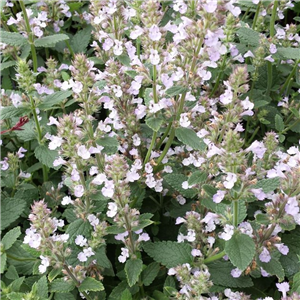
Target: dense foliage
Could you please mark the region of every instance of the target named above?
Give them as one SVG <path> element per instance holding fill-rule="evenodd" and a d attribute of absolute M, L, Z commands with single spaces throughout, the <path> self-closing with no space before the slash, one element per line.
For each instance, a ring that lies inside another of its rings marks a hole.
<path fill-rule="evenodd" d="M 56 0 L 16 1 L 1 1 L 1 77 L 2 81 L 1 134 L 1 232 L 1 295 L 3 300 L 47 300 L 103 299 L 114 300 L 147 299 L 163 300 L 168 299 L 300 299 L 300 150 L 300 72 L 299 1 L 211 0 L 106 0 L 72 1 Z"/>

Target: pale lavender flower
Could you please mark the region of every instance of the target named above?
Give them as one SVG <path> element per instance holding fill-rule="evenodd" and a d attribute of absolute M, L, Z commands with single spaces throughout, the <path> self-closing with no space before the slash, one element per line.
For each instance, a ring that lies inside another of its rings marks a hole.
<path fill-rule="evenodd" d="M 103 173 L 101 173 L 97 175 L 92 181 L 93 184 L 99 185 L 103 184 L 103 181 L 104 183 L 107 179 L 106 175 Z"/>
<path fill-rule="evenodd" d="M 300 209 L 299 208 L 298 202 L 296 196 L 292 197 L 289 197 L 287 202 L 285 206 L 285 212 L 288 214 L 293 216 L 298 214 Z"/>
<path fill-rule="evenodd" d="M 121 255 L 119 256 L 118 257 L 119 262 L 121 263 L 125 263 L 126 259 L 129 258 L 129 250 L 126 248 L 121 248 Z"/>
<path fill-rule="evenodd" d="M 234 233 L 234 226 L 226 224 L 225 224 L 224 228 L 224 232 L 220 233 L 219 236 L 222 240 L 223 239 L 227 241 L 230 240 Z"/>
<path fill-rule="evenodd" d="M 89 214 L 87 218 L 90 224 L 94 227 L 98 225 L 100 221 L 99 220 L 94 214 Z"/>
<path fill-rule="evenodd" d="M 79 261 L 83 262 L 87 261 L 88 258 L 95 254 L 94 252 L 93 252 L 91 247 L 87 247 L 89 248 L 83 250 L 83 251 L 79 253 L 77 257 Z"/>
<path fill-rule="evenodd" d="M 16 152 L 17 157 L 22 158 L 24 157 L 24 154 L 22 154 L 27 152 L 27 150 L 22 147 L 20 147 L 17 153 Z"/>
<path fill-rule="evenodd" d="M 32 228 L 29 228 L 25 230 L 26 236 L 24 238 L 24 242 L 25 244 L 29 244 L 30 247 L 33 248 L 37 249 L 40 246 L 41 242 L 42 239 L 40 234 L 38 233 L 36 233 L 36 229 Z"/>
<path fill-rule="evenodd" d="M 211 231 L 215 230 L 216 226 L 215 224 L 219 224 L 220 222 L 219 217 L 220 216 L 214 213 L 208 212 L 205 216 L 200 222 L 202 223 L 206 223 L 205 231 L 208 232 L 213 232 Z"/>
<path fill-rule="evenodd" d="M 77 81 L 75 81 L 72 85 L 72 89 L 74 93 L 79 94 L 81 93 L 79 92 L 81 92 L 83 88 L 83 84 L 81 82 Z"/>
<path fill-rule="evenodd" d="M 148 233 L 144 233 L 140 234 L 138 238 L 138 242 L 147 241 L 151 240 L 150 239 L 150 235 L 149 237 Z"/>
<path fill-rule="evenodd" d="M 228 189 L 232 189 L 232 188 L 237 180 L 237 175 L 233 173 L 229 172 L 228 171 L 226 178 L 226 179 L 223 183 L 224 187 Z"/>
<path fill-rule="evenodd" d="M 224 199 L 226 192 L 227 191 L 218 190 L 216 194 L 213 195 L 213 202 L 218 203 L 219 203 Z"/>
<path fill-rule="evenodd" d="M 244 55 L 245 58 L 250 57 L 254 58 L 255 57 L 251 50 L 248 50 Z"/>
<path fill-rule="evenodd" d="M 190 242 L 192 242 L 196 240 L 196 235 L 195 230 L 191 229 L 188 229 L 187 235 L 186 235 L 185 239 Z"/>
<path fill-rule="evenodd" d="M 6 157 L 2 160 L 4 161 L 0 161 L 1 166 L 1 170 L 5 171 L 6 170 L 9 168 L 9 165 L 7 161 L 9 159 Z"/>
<path fill-rule="evenodd" d="M 192 249 L 191 254 L 193 257 L 202 256 L 202 254 L 200 250 L 198 249 Z"/>
<path fill-rule="evenodd" d="M 180 121 L 179 119 L 180 125 L 180 126 L 185 127 L 191 126 L 190 125 L 191 123 L 188 117 L 188 114 L 186 113 L 182 113 L 180 116 Z"/>
<path fill-rule="evenodd" d="M 87 246 L 87 239 L 85 238 L 83 237 L 85 236 L 79 235 L 78 234 L 75 240 L 75 244 L 81 247 Z"/>
<path fill-rule="evenodd" d="M 262 159 L 267 149 L 264 145 L 264 143 L 256 140 L 244 151 L 249 152 L 251 151 L 254 155 L 260 159 Z"/>
<path fill-rule="evenodd" d="M 135 24 L 134 29 L 135 30 L 131 31 L 130 36 L 131 39 L 136 39 L 141 35 L 145 32 L 144 31 L 140 26 L 136 25 Z"/>
<path fill-rule="evenodd" d="M 83 145 L 82 145 L 78 147 L 77 153 L 81 158 L 85 159 L 85 160 L 90 158 L 90 153 L 87 148 Z"/>
<path fill-rule="evenodd" d="M 149 38 L 153 41 L 158 41 L 160 40 L 162 35 L 159 30 L 159 28 L 156 24 L 152 25 L 149 29 Z"/>
<path fill-rule="evenodd" d="M 71 198 L 70 196 L 66 196 L 62 198 L 61 204 L 64 205 L 73 204 L 74 202 Z"/>
<path fill-rule="evenodd" d="M 53 166 L 56 167 L 57 167 L 66 163 L 68 161 L 66 161 L 61 157 L 59 156 L 58 158 L 53 161 Z"/>
<path fill-rule="evenodd" d="M 21 106 L 22 102 L 22 97 L 19 95 L 12 92 L 10 96 L 10 98 L 12 101 L 13 106 L 17 108 L 20 106 Z"/>
<path fill-rule="evenodd" d="M 63 138 L 56 136 L 52 136 L 54 135 L 50 136 L 50 138 L 51 142 L 49 143 L 48 147 L 50 150 L 54 150 L 61 146 L 63 142 Z"/>
<path fill-rule="evenodd" d="M 277 48 L 275 44 L 271 43 L 269 47 L 269 50 L 271 54 L 275 54 L 277 52 Z"/>
<path fill-rule="evenodd" d="M 287 293 L 290 289 L 289 284 L 288 282 L 284 282 L 280 283 L 276 283 L 276 285 L 278 289 L 278 291 L 282 292 L 283 299 L 284 298 L 285 298 L 287 294 Z"/>
<path fill-rule="evenodd" d="M 263 248 L 263 249 L 259 256 L 259 258 L 261 262 L 265 262 L 267 263 L 271 260 L 271 256 L 268 250 L 264 247 Z"/>
<path fill-rule="evenodd" d="M 101 189 L 102 193 L 105 197 L 111 198 L 113 196 L 114 192 L 114 184 L 112 180 L 106 180 L 105 182 L 105 186 Z"/>
<path fill-rule="evenodd" d="M 160 61 L 160 58 L 158 54 L 158 51 L 153 49 L 150 49 L 150 53 L 149 58 L 152 65 L 158 65 Z"/>
<path fill-rule="evenodd" d="M 217 3 L 218 5 L 217 1 L 214 1 L 210 0 L 208 1 L 207 2 L 207 3 L 202 4 L 203 8 L 207 11 L 205 12 L 211 13 L 215 12 L 215 11 L 217 8 Z"/>
<path fill-rule="evenodd" d="M 117 214 L 118 208 L 117 204 L 113 202 L 109 202 L 108 205 L 108 210 L 106 214 L 107 214 L 107 216 L 112 218 Z"/>
<path fill-rule="evenodd" d="M 240 269 L 236 268 L 232 270 L 231 271 L 231 276 L 235 278 L 237 278 L 241 276 L 242 272 Z"/>
<path fill-rule="evenodd" d="M 288 246 L 287 246 L 282 243 L 278 243 L 280 244 L 275 244 L 275 246 L 281 254 L 286 255 L 288 254 L 289 250 Z"/>
<path fill-rule="evenodd" d="M 84 189 L 83 185 L 76 185 L 74 188 L 74 194 L 75 196 L 80 198 L 81 197 L 82 197 L 84 193 Z"/>
<path fill-rule="evenodd" d="M 113 47 L 114 43 L 114 41 L 110 38 L 106 38 L 103 44 L 102 45 L 103 50 L 107 51 Z"/>
<path fill-rule="evenodd" d="M 128 235 L 128 231 L 124 231 L 126 232 L 115 235 L 115 239 L 118 240 L 125 242 L 123 241 L 125 241 L 125 237 L 129 236 Z"/>
<path fill-rule="evenodd" d="M 39 267 L 39 272 L 43 274 L 44 273 L 46 272 L 48 266 L 50 266 L 50 262 L 49 258 L 42 255 L 40 255 L 41 261 L 41 265 Z"/>

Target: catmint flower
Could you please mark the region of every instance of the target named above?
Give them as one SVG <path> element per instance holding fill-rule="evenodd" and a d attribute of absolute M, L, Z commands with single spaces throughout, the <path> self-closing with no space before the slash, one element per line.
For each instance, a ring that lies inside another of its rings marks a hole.
<path fill-rule="evenodd" d="M 158 54 L 158 51 L 153 49 L 150 49 L 150 53 L 149 58 L 152 65 L 158 65 L 160 61 L 160 58 Z"/>
<path fill-rule="evenodd" d="M 152 25 L 149 29 L 149 38 L 153 41 L 158 41 L 160 40 L 162 35 L 159 30 L 159 27 L 156 25 Z"/>
<path fill-rule="evenodd" d="M 114 45 L 114 41 L 110 38 L 106 38 L 103 44 L 102 45 L 103 50 L 107 51 Z"/>
<path fill-rule="evenodd" d="M 118 56 L 122 54 L 123 53 L 122 42 L 118 40 L 113 41 L 115 42 L 115 46 L 113 47 L 113 51 L 116 56 Z"/>
<path fill-rule="evenodd" d="M 269 50 L 271 54 L 275 54 L 277 52 L 277 48 L 275 44 L 271 43 L 269 49 Z"/>
<path fill-rule="evenodd" d="M 249 235 L 251 238 L 253 235 L 253 229 L 250 223 L 248 222 L 243 222 L 239 224 L 238 228 L 242 234 L 243 233 Z"/>
<path fill-rule="evenodd" d="M 267 149 L 264 145 L 264 143 L 263 142 L 255 141 L 244 151 L 249 152 L 251 151 L 254 155 L 260 159 L 262 159 Z"/>
<path fill-rule="evenodd" d="M 224 232 L 220 233 L 219 236 L 222 240 L 223 239 L 227 241 L 230 240 L 234 232 L 234 226 L 226 224 L 224 227 Z"/>
<path fill-rule="evenodd" d="M 219 224 L 220 222 L 219 217 L 218 215 L 214 213 L 208 212 L 205 216 L 200 222 L 202 223 L 206 223 L 205 231 L 208 232 L 213 232 L 211 231 L 215 230 L 216 226 L 215 224 Z"/>
<path fill-rule="evenodd" d="M 213 202 L 218 203 L 219 203 L 224 199 L 226 192 L 227 191 L 218 190 L 216 194 L 213 195 Z"/>
<path fill-rule="evenodd" d="M 13 107 L 14 105 L 17 109 L 22 103 L 22 97 L 20 95 L 13 93 L 11 93 L 10 98 L 12 101 Z"/>
<path fill-rule="evenodd" d="M 84 193 L 84 189 L 83 185 L 76 185 L 74 188 L 74 194 L 75 196 L 80 198 L 81 197 L 82 197 Z"/>
<path fill-rule="evenodd" d="M 107 180 L 105 181 L 105 185 L 101 190 L 102 194 L 106 197 L 111 198 L 113 196 L 114 192 L 114 184 L 112 180 Z"/>
<path fill-rule="evenodd" d="M 56 118 L 55 118 L 51 116 L 49 118 L 49 122 L 46 124 L 50 126 L 50 125 L 54 125 L 59 126 L 60 125 Z"/>
<path fill-rule="evenodd" d="M 123 241 L 125 241 L 125 237 L 129 236 L 128 235 L 128 231 L 124 231 L 126 232 L 115 235 L 115 239 L 118 240 L 125 242 Z"/>
<path fill-rule="evenodd" d="M 247 51 L 244 55 L 245 58 L 250 57 L 254 58 L 255 57 L 253 53 L 251 52 L 253 51 L 248 50 L 250 51 Z"/>
<path fill-rule="evenodd" d="M 94 227 L 98 225 L 100 221 L 99 220 L 94 214 L 89 214 L 87 218 L 91 225 Z"/>
<path fill-rule="evenodd" d="M 63 197 L 63 198 L 61 202 L 62 206 L 63 205 L 73 204 L 74 202 L 71 198 L 70 196 L 67 196 Z"/>
<path fill-rule="evenodd" d="M 56 167 L 57 167 L 66 163 L 66 162 L 68 162 L 63 159 L 61 158 L 63 157 L 59 157 L 53 161 L 53 166 Z"/>
<path fill-rule="evenodd" d="M 289 290 L 290 289 L 289 284 L 288 282 L 284 282 L 280 283 L 276 283 L 276 285 L 278 289 L 278 291 L 282 292 L 283 299 L 284 298 L 286 298 L 286 294 Z"/>
<path fill-rule="evenodd" d="M 286 255 L 288 254 L 289 250 L 289 248 L 285 245 L 282 243 L 278 243 L 280 244 L 275 244 L 275 246 L 281 254 Z"/>
<path fill-rule="evenodd" d="M 80 180 L 80 176 L 78 171 L 76 170 L 78 169 L 73 169 L 71 173 L 71 179 L 74 181 L 79 181 Z"/>
<path fill-rule="evenodd" d="M 75 240 L 75 244 L 82 247 L 87 246 L 87 239 L 82 236 L 83 235 L 78 235 Z"/>
<path fill-rule="evenodd" d="M 293 216 L 298 214 L 300 209 L 299 210 L 298 202 L 296 198 L 296 196 L 288 198 L 288 200 L 285 206 L 285 212 L 288 214 Z"/>
<path fill-rule="evenodd" d="M 196 240 L 196 235 L 195 230 L 191 229 L 188 229 L 187 235 L 186 238 L 187 241 L 192 242 Z"/>
<path fill-rule="evenodd" d="M 151 240 L 150 239 L 150 235 L 149 237 L 148 233 L 143 233 L 139 235 L 138 242 L 147 241 Z"/>
<path fill-rule="evenodd" d="M 183 218 L 181 217 L 177 217 L 175 224 L 176 225 L 183 223 L 184 223 L 188 222 Z"/>
<path fill-rule="evenodd" d="M 107 179 L 106 175 L 102 173 L 98 174 L 92 181 L 93 184 L 99 185 L 103 184 L 103 181 L 104 183 Z"/>
<path fill-rule="evenodd" d="M 136 39 L 145 32 L 144 31 L 140 26 L 135 25 L 134 28 L 134 29 L 135 30 L 131 31 L 130 36 L 131 39 Z"/>
<path fill-rule="evenodd" d="M 2 160 L 4 161 L 0 161 L 1 166 L 1 170 L 5 171 L 6 170 L 9 168 L 9 165 L 7 161 L 9 159 L 6 157 Z"/>
<path fill-rule="evenodd" d="M 84 159 L 89 159 L 90 157 L 90 153 L 84 145 L 82 145 L 78 147 L 77 154 Z"/>
<path fill-rule="evenodd" d="M 119 262 L 121 263 L 125 263 L 126 259 L 129 258 L 129 250 L 126 248 L 121 248 L 121 255 L 119 256 L 118 257 Z"/>
<path fill-rule="evenodd" d="M 267 263 L 271 260 L 271 256 L 268 250 L 264 247 L 263 248 L 263 249 L 259 256 L 259 258 L 261 262 L 265 262 Z"/>
<path fill-rule="evenodd" d="M 81 93 L 79 92 L 81 92 L 83 88 L 83 84 L 81 82 L 77 81 L 75 81 L 72 86 L 72 89 L 74 93 L 79 94 Z"/>
<path fill-rule="evenodd" d="M 268 56 L 263 59 L 266 60 L 270 62 L 274 62 L 275 61 L 272 57 L 271 55 Z"/>
<path fill-rule="evenodd" d="M 191 252 L 191 254 L 193 257 L 202 256 L 202 254 L 200 250 L 198 249 L 193 249 Z"/>
<path fill-rule="evenodd" d="M 220 96 L 220 102 L 225 105 L 226 105 L 232 102 L 233 98 L 233 94 L 231 90 L 231 88 L 228 82 L 229 81 L 224 81 L 224 83 L 227 87 L 226 91 L 221 95 Z"/>
<path fill-rule="evenodd" d="M 41 243 L 41 239 L 42 239 L 40 234 L 38 233 L 36 233 L 36 229 L 32 228 L 29 228 L 25 230 L 26 236 L 24 238 L 24 242 L 25 244 L 29 244 L 30 247 L 33 248 L 37 249 L 40 245 Z"/>
<path fill-rule="evenodd" d="M 240 15 L 241 11 L 241 10 L 238 6 L 234 6 L 233 4 L 235 1 L 236 0 L 231 0 L 230 2 L 225 5 L 226 9 L 227 9 L 236 17 L 238 17 Z"/>
<path fill-rule="evenodd" d="M 231 276 L 235 278 L 237 278 L 241 276 L 242 272 L 240 269 L 236 268 L 232 270 L 231 271 Z"/>
<path fill-rule="evenodd" d="M 94 252 L 93 252 L 91 247 L 87 247 L 89 248 L 83 250 L 83 252 L 80 252 L 77 257 L 80 262 L 83 262 L 87 261 L 88 258 L 95 254 Z"/>
<path fill-rule="evenodd" d="M 49 143 L 48 147 L 50 150 L 54 150 L 61 146 L 63 142 L 63 138 L 56 136 L 51 135 L 50 138 L 51 142 Z"/>
<path fill-rule="evenodd" d="M 182 127 L 186 127 L 190 126 L 191 123 L 188 117 L 188 114 L 186 113 L 182 113 L 180 116 L 180 121 L 179 119 L 180 124 Z"/>
<path fill-rule="evenodd" d="M 44 273 L 46 272 L 47 268 L 50 264 L 49 258 L 42 255 L 40 256 L 41 260 L 41 265 L 39 267 L 39 272 L 43 274 Z"/>
<path fill-rule="evenodd" d="M 184 2 L 183 0 L 175 0 L 173 6 L 174 11 L 178 11 L 181 13 L 179 14 L 184 14 L 187 10 L 187 6 Z"/>
<path fill-rule="evenodd" d="M 176 198 L 176 199 L 180 205 L 184 205 L 186 203 L 186 199 L 181 195 L 177 195 Z"/>
<path fill-rule="evenodd" d="M 223 183 L 224 187 L 228 189 L 231 189 L 234 185 L 237 180 L 237 175 L 233 173 L 229 173 L 231 172 L 227 173 L 226 179 Z"/>
<path fill-rule="evenodd" d="M 202 4 L 203 8 L 207 11 L 205 12 L 211 13 L 215 12 L 215 11 L 217 8 L 217 3 L 218 5 L 217 1 L 214 1 L 210 0 L 208 1 L 207 2 L 207 3 Z"/>
<path fill-rule="evenodd" d="M 109 202 L 108 205 L 108 210 L 106 214 L 108 215 L 106 216 L 113 218 L 117 213 L 118 209 L 117 204 L 113 202 Z"/>
<path fill-rule="evenodd" d="M 24 157 L 24 154 L 22 154 L 27 152 L 27 150 L 22 147 L 20 147 L 17 153 L 16 152 L 17 157 L 22 158 Z"/>
<path fill-rule="evenodd" d="M 126 174 L 126 181 L 128 182 L 132 182 L 137 181 L 140 177 L 140 176 L 135 170 L 133 171 L 128 171 Z"/>

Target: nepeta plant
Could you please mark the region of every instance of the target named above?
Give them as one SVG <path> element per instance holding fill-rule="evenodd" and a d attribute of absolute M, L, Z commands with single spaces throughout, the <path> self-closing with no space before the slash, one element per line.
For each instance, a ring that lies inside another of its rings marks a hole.
<path fill-rule="evenodd" d="M 18 300 L 40 299 L 122 299 L 212 299 L 300 299 L 300 271 L 299 267 L 300 243 L 300 195 L 299 104 L 300 98 L 299 1 L 177 0 L 173 1 L 141 0 L 67 2 L 61 1 L 1 1 L 2 101 L 1 115 L 2 135 L 1 162 L 2 195 L 1 292 L 4 299 Z"/>

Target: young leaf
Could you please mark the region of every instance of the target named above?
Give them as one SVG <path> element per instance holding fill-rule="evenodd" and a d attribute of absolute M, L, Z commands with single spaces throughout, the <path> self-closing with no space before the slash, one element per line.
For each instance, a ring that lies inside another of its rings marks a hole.
<path fill-rule="evenodd" d="M 273 178 L 263 179 L 257 182 L 257 183 L 252 187 L 257 189 L 261 187 L 264 193 L 269 193 L 273 191 L 277 188 L 278 188 L 280 184 L 280 180 L 279 177 L 277 177 Z"/>
<path fill-rule="evenodd" d="M 245 234 L 243 234 L 236 232 L 231 238 L 231 239 L 225 242 L 225 251 L 229 258 L 232 264 L 241 270 L 244 270 L 251 262 L 255 254 L 255 244 L 252 238 Z"/>
<path fill-rule="evenodd" d="M 241 42 L 247 44 L 248 44 L 251 46 L 255 46 L 255 47 L 259 45 L 259 33 L 255 31 L 252 29 L 244 27 L 242 27 L 237 30 L 237 35 L 238 35 Z"/>
<path fill-rule="evenodd" d="M 59 156 L 57 151 L 48 149 L 48 147 L 44 145 L 40 145 L 36 147 L 34 151 L 35 157 L 43 164 L 50 168 L 53 168 L 53 163 L 55 159 Z"/>
<path fill-rule="evenodd" d="M 21 234 L 21 231 L 19 226 L 14 228 L 13 229 L 6 233 L 2 239 L 2 243 L 4 247 L 4 251 L 5 250 L 9 249 Z"/>
<path fill-rule="evenodd" d="M 102 153 L 109 154 L 107 155 L 115 154 L 118 149 L 119 143 L 115 137 L 104 137 L 97 140 L 97 144 L 104 147 L 104 148 L 102 151 Z"/>
<path fill-rule="evenodd" d="M 126 275 L 127 281 L 129 286 L 131 287 L 137 282 L 142 271 L 143 263 L 141 259 L 128 259 L 125 264 L 125 268 L 124 268 Z"/>
<path fill-rule="evenodd" d="M 280 115 L 276 114 L 275 119 L 275 127 L 278 132 L 282 132 L 284 129 L 284 123 L 283 119 Z"/>
<path fill-rule="evenodd" d="M 147 242 L 143 244 L 143 248 L 147 254 L 155 260 L 168 268 L 176 267 L 178 265 L 186 263 L 192 263 L 191 247 L 189 244 L 183 243 L 179 243 L 171 241 L 161 241 L 163 242 L 158 242 L 150 243 L 152 242 Z"/>
<path fill-rule="evenodd" d="M 300 57 L 300 49 L 298 48 L 287 47 L 287 48 L 286 48 L 281 47 L 277 48 L 277 54 L 278 54 L 284 58 L 287 59 L 299 59 Z"/>
<path fill-rule="evenodd" d="M 300 272 L 298 272 L 298 273 L 294 275 L 293 279 L 292 292 L 296 292 L 296 293 L 300 294 Z"/>
<path fill-rule="evenodd" d="M 132 300 L 132 296 L 129 290 L 127 289 L 126 289 L 122 292 L 121 299 L 122 300 Z"/>
<path fill-rule="evenodd" d="M 54 34 L 56 35 L 52 35 L 44 37 L 37 39 L 34 41 L 34 45 L 37 47 L 54 47 L 56 43 L 67 40 L 69 40 L 69 37 L 65 34 Z"/>
<path fill-rule="evenodd" d="M 80 292 L 89 291 L 100 291 L 104 290 L 104 287 L 102 283 L 91 277 L 86 277 L 79 287 L 78 289 Z"/>
<path fill-rule="evenodd" d="M 37 282 L 37 295 L 41 298 L 46 298 L 47 300 L 48 296 L 48 286 L 46 277 L 44 274 L 44 276 L 40 278 Z"/>
<path fill-rule="evenodd" d="M 65 281 L 63 278 L 59 278 L 55 280 L 50 284 L 50 288 L 49 292 L 67 293 L 68 292 L 72 291 L 75 287 L 75 286 L 74 282 Z"/>
<path fill-rule="evenodd" d="M 6 268 L 6 266 L 7 256 L 5 252 L 1 254 L 1 259 L 0 270 L 0 274 L 3 274 Z"/>
<path fill-rule="evenodd" d="M 0 71 L 2 71 L 12 66 L 15 66 L 16 65 L 16 61 L 8 61 L 6 62 L 2 62 L 0 66 Z"/>
<path fill-rule="evenodd" d="M 149 117 L 151 118 L 147 118 L 146 121 L 147 126 L 153 130 L 153 131 L 158 132 L 158 130 L 159 130 L 161 126 L 164 121 L 164 119 L 160 117 Z"/>
<path fill-rule="evenodd" d="M 185 175 L 181 174 L 178 174 L 172 173 L 164 176 L 164 180 L 172 187 L 177 191 L 181 193 L 184 197 L 190 198 L 194 197 L 197 193 L 198 192 L 194 189 L 183 189 L 182 187 L 182 183 L 185 181 L 187 181 L 187 177 Z"/>
<path fill-rule="evenodd" d="M 153 281 L 156 277 L 160 269 L 160 265 L 156 262 L 154 262 L 150 264 L 142 271 L 141 278 L 144 286 L 149 286 Z"/>
<path fill-rule="evenodd" d="M 106 248 L 107 247 L 103 246 L 99 248 L 95 251 L 95 258 L 97 261 L 97 265 L 98 265 L 104 268 L 109 268 L 111 267 L 111 263 L 107 257 L 106 252 Z"/>
<path fill-rule="evenodd" d="M 284 270 L 280 262 L 274 258 L 271 259 L 268 263 L 262 262 L 258 259 L 256 260 L 258 265 L 264 269 L 265 271 L 271 275 L 276 275 L 281 282 L 284 278 L 285 276 Z"/>
<path fill-rule="evenodd" d="M 1 230 L 3 230 L 9 226 L 12 223 L 17 220 L 24 210 L 26 206 L 26 201 L 22 199 L 10 198 L 3 198 L 5 199 L 1 199 Z"/>
<path fill-rule="evenodd" d="M 48 275 L 48 279 L 50 283 L 59 275 L 61 274 L 62 268 L 55 269 L 53 268 Z"/>
<path fill-rule="evenodd" d="M 82 53 L 86 52 L 86 49 L 89 44 L 89 43 L 91 36 L 92 27 L 90 26 L 87 27 L 79 31 L 75 34 L 71 40 L 70 44 L 72 49 L 74 53 Z"/>
<path fill-rule="evenodd" d="M 192 129 L 180 127 L 175 129 L 175 135 L 178 139 L 180 141 L 184 144 L 189 146 L 195 150 L 198 150 L 203 151 L 206 149 L 206 145 L 197 135 Z"/>
<path fill-rule="evenodd" d="M 16 46 L 22 46 L 27 44 L 28 43 L 27 38 L 18 33 L 6 32 L 8 31 L 1 30 L 1 42 L 9 45 Z"/>
<path fill-rule="evenodd" d="M 200 171 L 196 171 L 189 177 L 188 182 L 188 184 L 191 185 L 202 183 L 206 181 L 208 176 L 209 175 L 205 172 Z"/>
<path fill-rule="evenodd" d="M 170 97 L 172 97 L 187 92 L 188 89 L 184 87 L 180 86 L 174 86 L 166 90 L 166 94 Z"/>
<path fill-rule="evenodd" d="M 66 231 L 66 234 L 69 234 L 69 241 L 74 242 L 75 239 L 77 235 L 82 235 L 87 238 L 89 237 L 89 234 L 91 227 L 90 223 L 87 221 L 82 220 L 84 219 L 77 219 L 77 220 L 71 223 L 68 227 Z"/>

